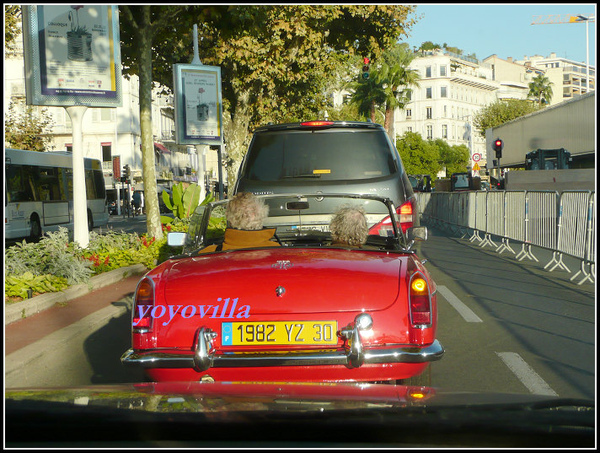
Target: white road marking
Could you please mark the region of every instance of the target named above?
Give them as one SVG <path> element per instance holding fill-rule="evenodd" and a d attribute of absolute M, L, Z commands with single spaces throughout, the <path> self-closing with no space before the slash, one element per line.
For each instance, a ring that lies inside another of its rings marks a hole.
<path fill-rule="evenodd" d="M 467 322 L 483 322 L 479 317 L 445 286 L 438 285 L 437 287 L 438 291 Z"/>
<path fill-rule="evenodd" d="M 559 395 L 528 365 L 519 354 L 510 352 L 495 352 L 523 384 L 534 394 L 555 396 Z"/>

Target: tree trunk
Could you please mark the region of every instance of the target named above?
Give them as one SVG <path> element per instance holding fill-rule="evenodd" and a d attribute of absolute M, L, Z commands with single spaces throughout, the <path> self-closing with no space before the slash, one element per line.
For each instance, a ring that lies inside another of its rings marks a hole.
<path fill-rule="evenodd" d="M 385 129 L 392 142 L 394 141 L 394 137 L 392 136 L 393 132 L 393 110 L 387 107 L 386 108 L 385 112 L 384 127 Z"/>
<path fill-rule="evenodd" d="M 374 123 L 376 123 L 376 110 L 375 103 L 373 100 L 371 103 L 371 121 Z"/>
<path fill-rule="evenodd" d="M 250 120 L 250 116 L 248 103 L 250 94 L 246 91 L 239 96 L 235 108 L 235 114 L 232 115 L 228 114 L 224 115 L 224 127 L 227 145 L 226 151 L 229 158 L 227 169 L 228 193 L 229 199 L 233 194 L 233 189 L 236 181 L 238 169 L 247 150 L 248 140 L 248 127 Z"/>
<path fill-rule="evenodd" d="M 139 52 L 138 56 L 139 74 L 140 123 L 141 127 L 143 177 L 144 187 L 144 199 L 146 208 L 148 236 L 154 237 L 158 240 L 163 237 L 159 206 L 156 177 L 152 123 L 152 29 L 150 21 L 150 6 L 141 6 L 142 16 L 139 32 Z"/>

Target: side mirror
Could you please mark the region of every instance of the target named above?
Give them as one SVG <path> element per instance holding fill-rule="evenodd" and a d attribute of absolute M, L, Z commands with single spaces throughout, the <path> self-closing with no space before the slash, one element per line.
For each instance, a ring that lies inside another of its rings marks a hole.
<path fill-rule="evenodd" d="M 423 226 L 420 226 L 416 227 L 412 227 L 407 230 L 407 236 L 408 242 L 419 241 L 423 241 L 427 240 L 428 234 L 428 232 L 427 227 Z"/>
<path fill-rule="evenodd" d="M 167 243 L 169 246 L 176 247 L 182 247 L 186 244 L 187 234 L 183 232 L 171 232 L 173 233 L 168 233 L 167 238 Z"/>

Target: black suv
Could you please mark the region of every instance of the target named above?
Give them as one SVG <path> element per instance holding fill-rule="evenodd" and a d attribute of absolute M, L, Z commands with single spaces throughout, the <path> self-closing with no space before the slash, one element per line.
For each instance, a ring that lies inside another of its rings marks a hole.
<path fill-rule="evenodd" d="M 263 126 L 255 130 L 249 149 L 241 165 L 234 192 L 252 192 L 256 194 L 303 193 L 356 194 L 369 194 L 390 198 L 396 207 L 404 231 L 417 223 L 416 203 L 414 193 L 398 152 L 381 125 L 368 122 L 349 122 L 311 121 L 307 122 Z"/>

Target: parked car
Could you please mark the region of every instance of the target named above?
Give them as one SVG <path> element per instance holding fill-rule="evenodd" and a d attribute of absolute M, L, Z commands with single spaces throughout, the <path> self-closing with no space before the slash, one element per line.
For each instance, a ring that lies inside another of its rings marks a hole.
<path fill-rule="evenodd" d="M 391 199 L 405 231 L 412 226 L 418 226 L 418 217 L 416 199 L 399 154 L 382 126 L 371 122 L 329 121 L 308 121 L 306 122 L 262 126 L 256 129 L 244 160 L 241 165 L 234 192 L 251 192 L 255 194 L 302 193 L 344 193 L 377 195 Z"/>
<path fill-rule="evenodd" d="M 408 177 L 414 192 L 432 192 L 431 181 L 431 176 L 428 174 L 418 174 L 416 175 L 409 175 Z"/>
<path fill-rule="evenodd" d="M 144 367 L 152 381 L 310 381 L 406 382 L 414 377 L 425 376 L 429 362 L 440 359 L 445 352 L 436 337 L 437 323 L 436 284 L 411 247 L 414 241 L 426 238 L 426 227 L 413 227 L 403 234 L 392 201 L 377 196 L 312 194 L 263 196 L 270 209 L 264 226 L 275 229 L 280 246 L 199 253 L 205 247 L 222 243 L 225 223 L 224 214 L 225 200 L 198 207 L 193 215 L 188 233 L 169 233 L 169 245 L 183 245 L 183 254 L 164 262 L 146 274 L 139 283 L 135 295 L 132 318 L 132 347 L 121 357 L 122 363 Z M 370 232 L 366 244 L 360 248 L 332 244 L 328 222 L 340 206 L 361 205 L 366 211 Z M 381 219 L 392 218 L 389 230 L 381 227 Z"/>

